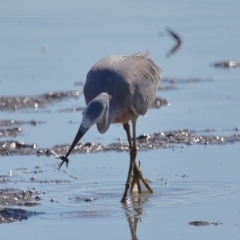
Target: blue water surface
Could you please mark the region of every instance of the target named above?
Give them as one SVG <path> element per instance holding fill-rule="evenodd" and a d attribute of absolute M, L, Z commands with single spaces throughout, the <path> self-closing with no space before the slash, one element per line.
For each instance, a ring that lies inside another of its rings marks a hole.
<path fill-rule="evenodd" d="M 13 0 L 1 2 L 0 15 L 1 47 L 0 64 L 0 96 L 36 96 L 50 91 L 81 90 L 84 82 L 87 72 L 96 61 L 108 55 L 117 54 L 132 54 L 148 50 L 162 70 L 162 78 L 172 78 L 185 83 L 177 84 L 178 90 L 158 91 L 157 96 L 169 99 L 172 105 L 159 109 L 149 110 L 146 116 L 138 119 L 137 134 L 189 128 L 198 131 L 206 129 L 214 129 L 214 134 L 229 135 L 236 133 L 234 129 L 240 125 L 240 68 L 229 70 L 210 67 L 215 61 L 230 60 L 240 61 L 240 2 L 236 0 L 172 1 L 79 1 Z M 23 222 L 0 226 L 3 239 L 15 239 L 21 235 L 21 239 L 67 239 L 137 239 L 130 231 L 129 218 L 138 219 L 137 238 L 143 239 L 238 239 L 240 235 L 239 208 L 240 193 L 239 188 L 239 143 L 231 145 L 215 146 L 189 146 L 183 151 L 180 147 L 173 151 L 169 149 L 138 153 L 138 157 L 143 161 L 144 175 L 151 179 L 155 194 L 144 200 L 140 213 L 131 205 L 126 210 L 119 202 L 123 189 L 128 166 L 128 154 L 115 152 L 72 156 L 70 166 L 66 173 L 57 171 L 52 165 L 57 166 L 54 158 L 30 156 L 1 157 L 1 174 L 5 174 L 10 170 L 23 166 L 33 170 L 36 162 L 47 170 L 41 178 L 68 179 L 72 184 L 37 186 L 40 190 L 48 192 L 41 205 L 32 210 L 45 212 L 44 216 L 35 217 Z M 26 125 L 22 126 L 22 134 L 14 139 L 31 144 L 36 143 L 39 148 L 50 147 L 71 142 L 79 126 L 81 119 L 81 112 L 63 112 L 58 110 L 80 106 L 85 106 L 84 98 L 81 94 L 79 99 L 70 99 L 36 110 L 27 109 L 14 112 L 0 111 L 0 119 L 30 120 L 35 119 L 46 122 L 35 127 Z M 108 144 L 119 138 L 126 142 L 126 137 L 121 125 L 112 126 L 107 133 L 101 136 L 94 126 L 82 140 Z M 184 42 L 183 47 L 168 59 L 166 54 L 175 42 L 164 30 L 167 26 L 179 33 Z M 104 198 L 96 201 L 96 210 L 89 204 L 68 200 L 82 194 L 83 198 L 103 193 Z M 195 227 L 187 224 L 195 220 L 219 221 L 224 223 L 218 226 Z M 20 188 L 31 188 L 35 185 L 30 182 L 22 182 Z M 19 178 L 28 179 L 32 176 L 18 172 Z M 55 198 L 60 201 L 51 205 L 50 198 Z M 93 211 L 93 217 L 86 217 L 87 211 Z M 200 81 L 186 83 L 186 80 L 193 78 Z M 81 191 L 84 184 L 90 187 L 84 192 Z M 78 180 L 73 180 L 69 175 L 77 176 Z M 95 182 L 102 184 L 96 188 Z"/>

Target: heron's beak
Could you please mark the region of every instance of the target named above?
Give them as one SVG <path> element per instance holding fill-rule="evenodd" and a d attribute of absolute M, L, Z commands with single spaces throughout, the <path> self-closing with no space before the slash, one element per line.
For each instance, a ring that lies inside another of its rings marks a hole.
<path fill-rule="evenodd" d="M 65 157 L 67 158 L 71 152 L 80 140 L 88 130 L 90 128 L 85 128 L 81 125 L 83 124 L 81 124 L 77 133 L 74 140 L 71 145 Z"/>
<path fill-rule="evenodd" d="M 90 128 L 85 128 L 81 125 L 83 124 L 81 124 L 77 133 L 74 140 L 71 145 L 66 155 L 64 156 L 59 157 L 61 160 L 62 158 L 62 163 L 60 165 L 58 169 L 60 169 L 64 162 L 66 162 L 66 166 L 68 166 L 68 162 L 69 162 L 68 158 L 67 158 L 77 144 L 84 135 L 88 130 Z"/>

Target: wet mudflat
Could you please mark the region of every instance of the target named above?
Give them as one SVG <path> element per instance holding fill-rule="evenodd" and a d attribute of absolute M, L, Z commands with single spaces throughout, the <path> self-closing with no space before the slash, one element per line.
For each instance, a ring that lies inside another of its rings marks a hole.
<path fill-rule="evenodd" d="M 0 177 L 0 218 L 2 239 L 33 239 L 49 239 L 167 239 L 239 239 L 240 235 L 239 207 L 240 193 L 239 161 L 240 145 L 240 102 L 239 35 L 239 14 L 237 1 L 219 2 L 210 1 L 207 5 L 191 3 L 187 6 L 177 2 L 156 3 L 142 2 L 135 3 L 123 2 L 112 5 L 107 1 L 100 5 L 91 5 L 87 2 L 66 4 L 62 0 L 60 6 L 55 3 L 31 3 L 11 5 L 5 2 L 3 21 L 1 27 L 5 37 L 0 40 L 3 47 L 0 60 L 0 156 L 1 160 Z M 85 106 L 82 89 L 87 71 L 98 60 L 107 55 L 119 53 L 131 54 L 147 49 L 163 70 L 161 84 L 155 100 L 146 117 L 139 118 L 137 130 L 139 151 L 137 158 L 141 162 L 144 175 L 153 189 L 155 194 L 146 193 L 129 195 L 129 201 L 124 205 L 120 203 L 127 174 L 129 158 L 127 140 L 121 125 L 111 126 L 106 134 L 100 135 L 94 126 L 77 146 L 70 158 L 69 168 L 65 166 L 58 170 L 61 161 L 55 156 L 65 154 L 75 135 L 81 120 L 81 112 Z M 182 37 L 181 47 L 167 59 L 166 55 L 175 44 L 170 36 L 159 37 L 159 32 L 164 30 L 167 26 Z"/>

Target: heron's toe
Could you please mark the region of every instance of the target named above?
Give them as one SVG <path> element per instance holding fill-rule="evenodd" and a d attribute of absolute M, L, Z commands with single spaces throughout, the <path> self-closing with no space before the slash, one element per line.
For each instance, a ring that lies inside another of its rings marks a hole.
<path fill-rule="evenodd" d="M 68 167 L 69 159 L 68 158 L 64 156 L 61 156 L 58 158 L 62 160 L 61 164 L 60 164 L 58 169 L 60 169 L 64 162 L 66 163 L 66 167 Z"/>

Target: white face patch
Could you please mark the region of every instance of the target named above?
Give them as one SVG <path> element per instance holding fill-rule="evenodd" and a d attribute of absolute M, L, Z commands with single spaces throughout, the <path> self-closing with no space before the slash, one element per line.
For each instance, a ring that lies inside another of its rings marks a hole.
<path fill-rule="evenodd" d="M 89 128 L 95 123 L 93 122 L 89 119 L 89 118 L 84 115 L 83 114 L 82 122 L 82 126 L 85 128 Z"/>
<path fill-rule="evenodd" d="M 103 118 L 106 117 L 106 111 L 108 111 L 108 107 L 109 95 L 105 93 L 103 93 L 99 95 L 94 99 L 88 103 L 87 107 L 83 110 L 82 114 L 83 114 L 82 122 L 82 126 L 85 128 L 89 128 L 96 123 L 101 125 L 102 126 L 105 121 L 106 123 L 106 120 L 101 118 Z M 102 120 L 102 124 L 100 123 Z"/>
<path fill-rule="evenodd" d="M 98 122 L 101 118 L 103 114 L 104 109 L 104 105 L 100 102 L 96 101 L 93 101 L 88 104 L 88 105 L 84 110 L 82 114 L 83 114 L 82 122 L 82 126 L 85 128 L 89 128 L 94 124 Z"/>

